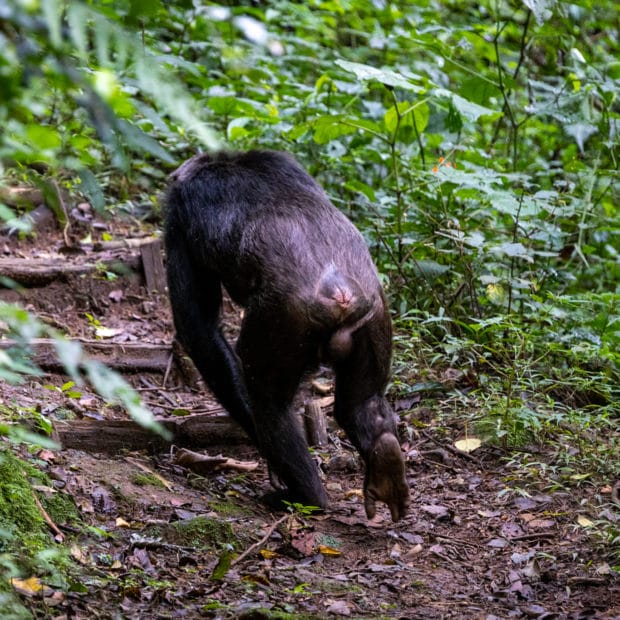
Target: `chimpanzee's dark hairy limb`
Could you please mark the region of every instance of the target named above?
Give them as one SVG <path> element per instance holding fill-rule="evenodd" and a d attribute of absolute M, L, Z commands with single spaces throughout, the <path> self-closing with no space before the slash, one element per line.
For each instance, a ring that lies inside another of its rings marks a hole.
<path fill-rule="evenodd" d="M 391 325 L 385 299 L 364 240 L 349 220 L 332 205 L 321 188 L 289 154 L 266 151 L 241 153 L 202 154 L 187 161 L 172 175 L 167 197 L 166 247 L 169 290 L 177 336 L 217 398 L 253 439 L 280 482 L 286 486 L 288 500 L 325 507 L 328 500 L 291 406 L 302 375 L 321 361 L 332 362 L 336 373 L 335 415 L 366 463 L 365 500 L 367 515 L 374 516 L 376 500 L 388 503 L 394 521 L 404 516 L 409 502 L 404 463 L 396 434 L 394 416 L 384 396 L 389 374 L 391 350 Z M 234 301 L 246 308 L 236 353 L 225 340 L 219 325 L 223 285 Z"/>

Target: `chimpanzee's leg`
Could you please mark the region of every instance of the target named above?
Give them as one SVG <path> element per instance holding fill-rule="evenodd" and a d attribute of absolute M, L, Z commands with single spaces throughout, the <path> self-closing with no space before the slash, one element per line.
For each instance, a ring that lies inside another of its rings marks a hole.
<path fill-rule="evenodd" d="M 196 261 L 188 252 L 189 245 L 178 228 L 170 230 L 166 237 L 168 285 L 175 326 L 178 339 L 193 361 L 208 386 L 221 404 L 243 428 L 256 443 L 256 434 L 253 417 L 238 358 L 222 334 L 219 324 L 220 310 L 222 302 L 222 292 L 219 278 Z"/>
<path fill-rule="evenodd" d="M 271 470 L 287 488 L 285 500 L 326 508 L 327 497 L 319 477 L 317 467 L 309 453 L 307 444 L 292 408 L 292 402 L 303 373 L 312 354 L 311 344 L 303 329 L 294 318 L 287 316 L 284 308 L 271 309 L 263 307 L 259 310 L 248 310 L 236 348 L 242 360 L 246 384 L 253 408 L 260 451 L 268 461 Z"/>
<path fill-rule="evenodd" d="M 336 381 L 334 415 L 358 450 L 366 465 L 364 490 L 366 512 L 369 518 L 374 517 L 376 510 L 375 501 L 382 501 L 389 506 L 393 520 L 397 521 L 405 515 L 409 501 L 409 490 L 405 475 L 405 466 L 397 435 L 393 411 L 384 397 L 389 374 L 391 349 L 391 326 L 387 315 L 373 318 L 351 335 L 352 345 L 347 357 L 335 363 Z"/>

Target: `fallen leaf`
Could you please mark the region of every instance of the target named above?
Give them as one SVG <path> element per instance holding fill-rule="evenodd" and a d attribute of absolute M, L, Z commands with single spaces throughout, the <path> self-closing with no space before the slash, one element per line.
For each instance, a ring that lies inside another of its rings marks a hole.
<path fill-rule="evenodd" d="M 319 551 L 322 555 L 331 556 L 339 556 L 341 555 L 341 551 L 325 545 L 319 545 L 318 549 Z"/>
<path fill-rule="evenodd" d="M 314 551 L 316 547 L 316 536 L 314 532 L 306 531 L 297 531 L 292 535 L 291 546 L 304 556 L 314 555 Z"/>
<path fill-rule="evenodd" d="M 329 601 L 328 600 L 329 606 L 326 611 L 331 614 L 343 616 L 351 616 L 351 609 L 349 605 L 346 601 L 337 601 L 333 602 Z"/>
<path fill-rule="evenodd" d="M 243 580 L 253 583 L 265 586 L 269 586 L 270 584 L 269 579 L 265 575 L 259 574 L 249 574 L 243 576 Z"/>
<path fill-rule="evenodd" d="M 98 338 L 111 338 L 118 335 L 122 334 L 124 330 L 120 328 L 108 328 L 101 326 L 95 328 L 95 336 Z"/>
<path fill-rule="evenodd" d="M 552 527 L 557 524 L 555 519 L 546 519 L 539 518 L 529 521 L 527 525 L 531 529 L 543 529 Z"/>
<path fill-rule="evenodd" d="M 432 505 L 424 505 L 420 506 L 420 510 L 433 517 L 437 519 L 445 519 L 449 517 L 450 513 L 449 509 L 446 506 L 434 504 Z"/>
<path fill-rule="evenodd" d="M 268 549 L 260 549 L 260 555 L 265 559 L 269 559 L 267 560 L 273 559 L 279 556 L 280 555 L 276 552 Z"/>
<path fill-rule="evenodd" d="M 482 441 L 475 437 L 469 437 L 464 439 L 458 440 L 454 442 L 454 446 L 459 450 L 468 453 L 472 452 L 478 448 L 482 445 Z"/>
<path fill-rule="evenodd" d="M 77 544 L 73 543 L 70 550 L 71 556 L 73 559 L 82 564 L 86 564 L 89 560 L 82 550 Z"/>
<path fill-rule="evenodd" d="M 502 538 L 492 538 L 487 544 L 487 546 L 494 548 L 502 548 L 506 547 L 508 543 L 506 539 Z"/>
<path fill-rule="evenodd" d="M 55 455 L 52 451 L 45 449 L 43 449 L 38 452 L 37 457 L 42 460 L 48 462 L 53 461 L 55 457 Z"/>
<path fill-rule="evenodd" d="M 493 511 L 494 510 L 480 510 L 476 513 L 480 516 L 486 518 L 490 518 L 497 517 L 501 516 L 501 511 L 497 510 Z"/>
<path fill-rule="evenodd" d="M 404 558 L 405 560 L 409 560 L 420 553 L 423 549 L 423 545 L 421 544 L 417 544 L 412 547 L 405 553 Z"/>
<path fill-rule="evenodd" d="M 130 524 L 125 520 L 121 517 L 116 518 L 116 527 L 123 528 L 129 528 Z"/>
<path fill-rule="evenodd" d="M 51 593 L 53 591 L 49 587 L 42 583 L 38 577 L 33 576 L 27 579 L 11 578 L 11 584 L 16 591 L 21 594 L 28 597 L 32 597 L 47 593 Z"/>
<path fill-rule="evenodd" d="M 577 522 L 580 526 L 585 527 L 589 527 L 593 525 L 593 521 L 586 517 L 580 514 L 577 518 Z"/>

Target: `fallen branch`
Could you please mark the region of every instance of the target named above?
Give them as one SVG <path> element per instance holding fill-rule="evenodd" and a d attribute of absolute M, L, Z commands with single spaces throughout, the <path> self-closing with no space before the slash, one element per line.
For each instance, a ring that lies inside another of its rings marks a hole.
<path fill-rule="evenodd" d="M 54 522 L 44 508 L 37 495 L 35 491 L 33 490 L 32 494 L 36 505 L 41 515 L 46 523 L 50 529 L 55 535 L 55 540 L 60 543 L 64 541 L 64 535 L 62 532 Z"/>
<path fill-rule="evenodd" d="M 288 519 L 292 515 L 288 514 L 282 517 L 272 524 L 269 528 L 266 534 L 258 541 L 252 545 L 241 554 L 230 562 L 232 567 L 247 557 L 251 553 L 259 547 L 266 543 L 272 534 L 275 529 L 282 523 Z"/>
<path fill-rule="evenodd" d="M 231 470 L 247 472 L 256 470 L 259 465 L 257 461 L 242 461 L 220 455 L 212 456 L 195 452 L 182 448 L 176 452 L 174 460 L 175 464 L 180 465 L 192 471 L 201 475 L 206 475 L 215 471 L 226 470 Z"/>

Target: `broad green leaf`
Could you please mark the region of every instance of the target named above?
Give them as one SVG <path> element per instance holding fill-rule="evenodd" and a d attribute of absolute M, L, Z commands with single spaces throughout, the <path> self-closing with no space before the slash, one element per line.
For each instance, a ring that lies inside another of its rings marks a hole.
<path fill-rule="evenodd" d="M 523 258 L 529 262 L 533 262 L 533 259 L 528 250 L 522 243 L 505 242 L 501 244 L 488 249 L 495 254 L 504 255 L 513 258 Z"/>
<path fill-rule="evenodd" d="M 359 80 L 366 81 L 375 81 L 385 85 L 400 88 L 418 93 L 426 92 L 424 88 L 415 84 L 412 80 L 422 80 L 422 76 L 414 75 L 407 77 L 395 71 L 388 69 L 379 69 L 370 65 L 342 60 L 335 60 L 336 64 L 347 71 L 354 73 Z"/>
<path fill-rule="evenodd" d="M 374 122 L 358 118 L 351 118 L 341 115 L 324 116 L 317 119 L 314 123 L 314 132 L 313 139 L 319 144 L 324 144 L 341 136 L 353 133 L 359 130 L 363 131 L 366 130 L 378 134 L 383 133 L 380 127 Z"/>
<path fill-rule="evenodd" d="M 388 132 L 393 133 L 398 126 L 401 129 L 407 127 L 413 129 L 419 133 L 423 133 L 428 124 L 430 114 L 428 105 L 423 101 L 414 103 L 408 102 L 398 102 L 398 108 L 395 106 L 390 107 L 386 112 L 384 116 L 384 123 Z"/>
<path fill-rule="evenodd" d="M 434 279 L 451 270 L 451 267 L 447 265 L 443 265 L 435 261 L 423 259 L 425 260 L 416 260 L 412 263 L 415 270 L 423 277 L 427 279 Z"/>
<path fill-rule="evenodd" d="M 501 90 L 493 83 L 489 80 L 476 76 L 463 80 L 460 90 L 460 95 L 467 101 L 484 106 L 488 103 L 491 98 L 502 98 Z"/>
<path fill-rule="evenodd" d="M 233 96 L 214 96 L 216 97 L 211 97 L 207 100 L 207 104 L 216 114 L 225 115 L 231 115 L 237 110 L 238 102 L 237 98 Z"/>
<path fill-rule="evenodd" d="M 136 125 L 119 118 L 118 126 L 129 146 L 133 148 L 150 154 L 167 163 L 173 164 L 177 162 L 159 142 L 144 132 Z"/>
<path fill-rule="evenodd" d="M 29 142 L 33 144 L 38 150 L 43 151 L 58 149 L 62 145 L 62 140 L 58 130 L 47 125 L 33 124 L 26 127 L 26 136 Z"/>
<path fill-rule="evenodd" d="M 101 212 L 105 206 L 105 200 L 103 192 L 97 179 L 91 171 L 85 168 L 81 168 L 78 172 L 81 181 L 80 190 L 89 198 L 92 205 L 95 210 Z"/>
<path fill-rule="evenodd" d="M 433 90 L 433 95 L 443 99 L 447 99 L 451 101 L 455 108 L 463 117 L 472 122 L 483 116 L 493 118 L 501 117 L 501 111 L 493 110 L 468 100 L 461 96 L 446 89 L 440 88 Z"/>
<path fill-rule="evenodd" d="M 313 138 L 316 143 L 321 144 L 325 144 L 341 136 L 355 132 L 356 128 L 343 123 L 341 117 L 336 116 L 332 117 L 322 117 L 317 120 L 314 125 L 314 131 Z"/>
<path fill-rule="evenodd" d="M 241 139 L 248 135 L 249 131 L 244 127 L 251 119 L 247 117 L 239 117 L 234 119 L 228 124 L 227 129 L 227 136 L 229 140 L 233 141 Z"/>

